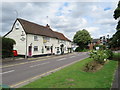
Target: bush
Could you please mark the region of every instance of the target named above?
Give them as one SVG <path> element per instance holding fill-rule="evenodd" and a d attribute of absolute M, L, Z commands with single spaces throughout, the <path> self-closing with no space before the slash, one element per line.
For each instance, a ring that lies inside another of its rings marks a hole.
<path fill-rule="evenodd" d="M 113 52 L 110 50 L 106 50 L 106 53 L 108 57 L 108 59 L 112 59 L 113 57 Z"/>
<path fill-rule="evenodd" d="M 75 50 L 75 52 L 80 52 L 81 50 L 80 46 L 79 48 L 78 46 Z"/>
<path fill-rule="evenodd" d="M 79 47 L 78 46 L 75 50 L 75 52 L 84 52 L 88 51 L 88 49 L 84 49 L 86 48 L 82 49 Z"/>
<path fill-rule="evenodd" d="M 10 57 L 13 56 L 13 51 L 12 53 L 13 49 L 13 45 L 16 44 L 14 40 L 9 38 L 4 38 L 3 36 L 2 41 L 2 58 Z"/>
<path fill-rule="evenodd" d="M 103 66 L 101 64 L 96 61 L 92 61 L 92 62 L 87 63 L 83 69 L 85 72 L 94 72 L 102 68 L 101 66 Z"/>
<path fill-rule="evenodd" d="M 95 45 L 94 48 L 95 50 L 97 46 L 98 47 L 99 47 L 100 50 L 105 50 L 106 48 L 106 46 L 104 45 Z"/>
<path fill-rule="evenodd" d="M 113 52 L 110 50 L 94 50 L 90 51 L 90 52 L 89 56 L 90 54 L 90 58 L 94 59 L 93 60 L 92 62 L 86 64 L 84 70 L 84 71 L 89 72 L 93 72 L 99 70 L 104 64 L 106 60 L 107 62 L 107 59 L 111 59 L 113 56 Z"/>
<path fill-rule="evenodd" d="M 92 60 L 94 60 L 100 63 L 100 64 L 104 64 L 105 60 L 107 60 L 109 57 L 106 52 L 106 50 L 96 50 L 98 51 L 94 50 L 90 52 L 90 57 L 94 59 Z"/>

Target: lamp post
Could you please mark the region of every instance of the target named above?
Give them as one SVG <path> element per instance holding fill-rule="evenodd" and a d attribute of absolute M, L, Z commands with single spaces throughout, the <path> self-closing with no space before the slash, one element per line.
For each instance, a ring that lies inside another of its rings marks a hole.
<path fill-rule="evenodd" d="M 27 49 L 28 51 L 27 46 L 27 33 L 26 36 L 26 50 L 25 55 L 25 59 L 27 59 Z"/>

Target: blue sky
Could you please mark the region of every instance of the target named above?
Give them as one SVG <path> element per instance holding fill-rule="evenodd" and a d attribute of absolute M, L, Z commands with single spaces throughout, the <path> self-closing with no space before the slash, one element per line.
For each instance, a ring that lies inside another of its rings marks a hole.
<path fill-rule="evenodd" d="M 105 9 L 104 7 L 104 11 L 110 10 L 111 8 L 110 7 L 106 7 Z"/>
<path fill-rule="evenodd" d="M 115 32 L 115 28 L 117 24 L 117 22 L 118 21 L 114 20 L 113 15 L 114 11 L 117 6 L 117 2 L 21 2 L 4 2 L 2 5 L 2 24 L 1 22 L 3 29 L 2 27 L 2 32 L 1 34 L 3 35 L 10 31 L 13 24 L 17 16 L 17 12 L 19 18 L 22 18 L 44 26 L 48 23 L 53 30 L 61 32 L 70 39 L 72 40 L 75 33 L 79 30 L 86 29 L 91 34 L 92 38 L 98 38 L 102 36 L 106 36 L 108 33 L 111 37 Z M 46 18 L 48 15 L 48 19 Z"/>
<path fill-rule="evenodd" d="M 63 16 L 64 14 L 62 12 L 64 7 L 68 7 L 69 3 L 68 2 L 64 2 L 63 5 L 62 5 L 58 8 L 58 12 L 56 12 L 56 16 Z M 70 9 L 69 12 L 71 11 Z"/>

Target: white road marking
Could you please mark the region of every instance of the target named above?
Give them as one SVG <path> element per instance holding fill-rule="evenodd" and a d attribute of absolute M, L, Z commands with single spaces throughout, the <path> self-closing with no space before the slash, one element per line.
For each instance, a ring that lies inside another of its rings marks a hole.
<path fill-rule="evenodd" d="M 72 57 L 68 57 L 71 58 L 76 57 L 74 56 L 70 56 Z"/>
<path fill-rule="evenodd" d="M 6 74 L 7 73 L 14 72 L 16 70 L 12 70 L 8 71 L 1 73 L 0 74 Z"/>
<path fill-rule="evenodd" d="M 43 63 L 31 66 L 29 67 L 34 67 L 46 64 L 50 63 L 51 62 L 47 62 Z"/>
<path fill-rule="evenodd" d="M 55 61 L 61 61 L 67 59 L 65 58 L 62 58 L 57 60 Z"/>
<path fill-rule="evenodd" d="M 27 85 L 25 84 L 28 83 L 37 79 L 44 76 L 51 74 L 53 72 L 55 72 L 63 68 L 73 64 L 83 59 L 88 58 L 86 57 L 81 59 L 80 59 L 67 64 L 57 68 L 51 70 L 41 74 L 33 77 L 26 80 L 24 80 L 18 83 L 11 85 L 9 86 L 12 88 L 18 88 L 23 85 Z"/>

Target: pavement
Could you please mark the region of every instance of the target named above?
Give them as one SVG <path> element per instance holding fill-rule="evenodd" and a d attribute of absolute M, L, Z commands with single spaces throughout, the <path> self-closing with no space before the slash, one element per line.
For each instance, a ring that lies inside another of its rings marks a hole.
<path fill-rule="evenodd" d="M 0 67 L 2 69 L 2 73 L 0 73 L 0 76 L 2 76 L 2 84 L 7 85 L 13 88 L 17 88 L 24 85 L 29 83 L 39 78 L 50 74 L 61 69 L 74 63 L 84 59 L 85 58 L 89 57 L 89 55 L 85 52 L 81 52 L 79 53 L 75 53 L 63 55 L 57 56 L 37 57 L 39 58 L 30 58 L 26 60 L 24 59 L 18 60 L 12 61 L 14 62 L 9 62 L 3 63 L 2 67 Z"/>
<path fill-rule="evenodd" d="M 117 68 L 115 73 L 114 78 L 112 85 L 111 90 L 120 90 L 120 60 L 118 60 L 118 68 Z M 113 52 L 115 53 L 120 53 L 120 50 L 116 51 Z"/>
<path fill-rule="evenodd" d="M 114 78 L 114 79 L 111 90 L 120 90 L 120 60 L 118 63 L 118 67 L 115 73 Z"/>

